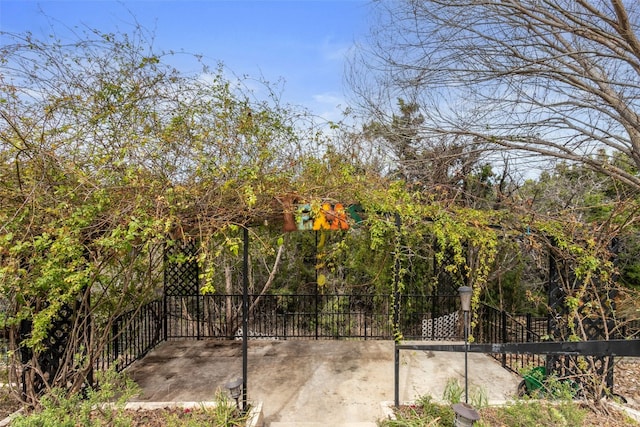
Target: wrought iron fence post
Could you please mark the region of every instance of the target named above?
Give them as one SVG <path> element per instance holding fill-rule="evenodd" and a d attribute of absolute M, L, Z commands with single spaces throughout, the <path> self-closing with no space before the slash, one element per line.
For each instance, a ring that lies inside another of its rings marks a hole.
<path fill-rule="evenodd" d="M 162 320 L 161 320 L 163 324 L 163 341 L 167 341 L 168 337 L 168 315 L 169 315 L 167 299 L 166 292 L 164 292 L 162 304 L 163 304 L 163 313 Z"/>
<path fill-rule="evenodd" d="M 506 311 L 502 310 L 501 311 L 501 342 L 504 343 L 508 342 L 507 329 L 507 315 Z M 507 366 L 507 355 L 506 353 L 502 353 L 502 366 L 505 367 Z"/>
<path fill-rule="evenodd" d="M 112 326 L 113 342 L 113 355 L 112 359 L 116 365 L 116 371 L 118 371 L 118 366 L 117 366 L 120 349 L 119 342 L 120 339 L 119 334 L 119 328 L 118 324 L 119 322 L 119 318 L 116 318 Z"/>
<path fill-rule="evenodd" d="M 399 406 L 399 385 L 400 351 L 397 343 L 394 339 L 394 405 L 397 409 Z"/>
<path fill-rule="evenodd" d="M 242 301 L 243 323 L 242 352 L 242 357 L 243 361 L 242 366 L 242 376 L 243 380 L 242 393 L 243 411 L 247 411 L 247 407 L 248 361 L 248 327 L 249 305 L 248 291 L 249 277 L 249 235 L 248 228 L 244 226 L 243 231 L 243 297 Z"/>
<path fill-rule="evenodd" d="M 434 320 L 438 317 L 437 313 L 437 309 L 436 296 L 433 292 L 430 296 L 431 301 L 432 303 L 431 318 L 432 320 L 430 324 L 431 328 L 430 327 L 431 330 L 427 332 L 430 334 L 429 338 L 431 339 L 435 339 L 435 322 Z"/>
<path fill-rule="evenodd" d="M 201 296 L 200 295 L 196 295 L 196 335 L 197 335 L 196 339 L 199 340 L 201 339 L 201 323 L 202 319 L 200 303 Z"/>
<path fill-rule="evenodd" d="M 284 316 L 283 324 L 284 332 L 283 330 L 284 340 L 288 340 L 287 339 L 288 315 L 286 308 L 284 311 L 283 317 Z"/>
<path fill-rule="evenodd" d="M 399 357 L 400 355 L 398 347 L 398 334 L 400 331 L 399 319 L 400 305 L 399 299 L 400 295 L 399 288 L 400 275 L 399 274 L 400 264 L 398 254 L 395 255 L 394 293 L 393 304 L 393 328 L 394 350 L 394 402 L 396 409 L 399 405 L 399 368 L 400 362 Z M 396 213 L 395 216 L 395 225 L 399 235 L 401 228 L 401 219 L 400 215 Z"/>

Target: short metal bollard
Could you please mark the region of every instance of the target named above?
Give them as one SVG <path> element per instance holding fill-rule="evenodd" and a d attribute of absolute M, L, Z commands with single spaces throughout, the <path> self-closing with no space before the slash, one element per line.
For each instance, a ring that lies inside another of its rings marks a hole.
<path fill-rule="evenodd" d="M 240 409 L 239 403 L 239 399 L 241 395 L 242 391 L 243 383 L 243 379 L 241 378 L 237 378 L 237 379 L 226 384 L 225 386 L 229 391 L 232 398 L 235 399 L 237 408 Z"/>
<path fill-rule="evenodd" d="M 470 405 L 462 402 L 452 405 L 452 408 L 455 414 L 455 418 L 454 427 L 471 427 L 476 421 L 480 419 L 479 413 Z"/>

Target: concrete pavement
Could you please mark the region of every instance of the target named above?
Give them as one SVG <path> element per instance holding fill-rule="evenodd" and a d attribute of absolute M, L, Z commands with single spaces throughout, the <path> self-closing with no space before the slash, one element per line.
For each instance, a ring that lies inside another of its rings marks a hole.
<path fill-rule="evenodd" d="M 254 340 L 249 342 L 248 359 L 248 400 L 262 403 L 265 425 L 273 427 L 330 425 L 373 426 L 383 415 L 381 402 L 394 400 L 394 346 L 392 341 L 278 341 Z M 222 389 L 226 383 L 242 374 L 242 350 L 240 341 L 200 340 L 164 342 L 141 360 L 126 370 L 142 389 L 137 401 L 200 401 L 213 400 L 217 389 Z M 449 378 L 456 378 L 464 385 L 464 353 L 402 351 L 400 369 L 400 400 L 404 402 L 412 400 L 421 395 L 428 394 L 440 399 Z M 519 377 L 505 370 L 491 357 L 481 354 L 469 354 L 469 379 L 470 389 L 482 387 L 490 401 L 503 401 L 515 395 Z"/>

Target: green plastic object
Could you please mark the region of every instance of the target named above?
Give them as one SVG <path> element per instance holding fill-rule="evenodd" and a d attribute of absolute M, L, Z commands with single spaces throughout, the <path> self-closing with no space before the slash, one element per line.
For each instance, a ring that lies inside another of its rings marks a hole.
<path fill-rule="evenodd" d="M 542 387 L 547 375 L 546 371 L 546 367 L 542 366 L 532 368 L 530 372 L 524 375 L 524 379 L 526 386 L 528 392 L 540 389 Z"/>

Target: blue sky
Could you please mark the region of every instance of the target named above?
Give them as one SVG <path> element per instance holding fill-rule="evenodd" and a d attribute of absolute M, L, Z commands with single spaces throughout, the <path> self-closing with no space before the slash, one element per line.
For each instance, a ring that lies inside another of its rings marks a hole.
<path fill-rule="evenodd" d="M 108 0 L 68 0 L 64 1 L 42 0 L 0 0 L 0 30 L 10 32 L 30 32 L 44 36 L 50 34 L 52 25 L 57 34 L 64 33 L 65 27 L 86 26 L 104 31 L 131 31 L 134 19 L 156 35 L 154 46 L 158 50 L 181 50 L 204 55 L 206 62 L 215 65 L 220 62 L 237 75 L 246 75 L 274 82 L 284 79 L 283 100 L 309 108 L 315 113 L 334 120 L 339 118 L 339 112 L 346 107 L 344 80 L 345 56 L 355 43 L 364 38 L 369 28 L 368 16 L 370 8 L 367 0 L 230 1 L 214 0 L 187 1 L 173 0 L 112 1 Z"/>

